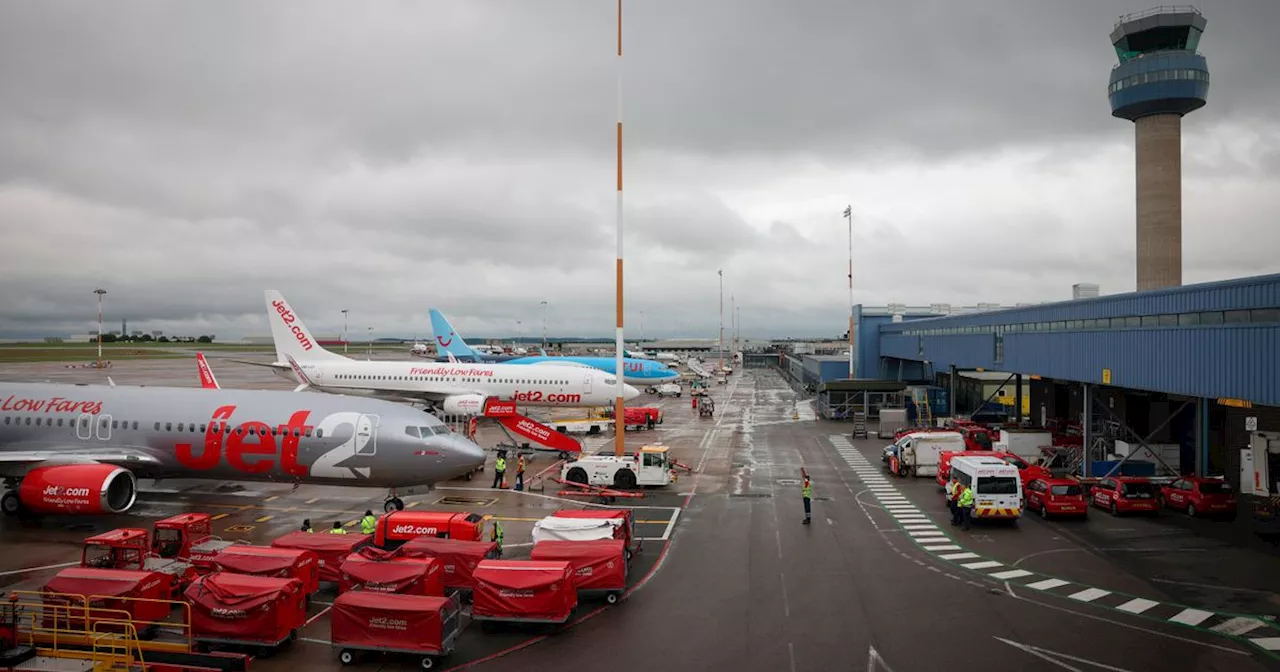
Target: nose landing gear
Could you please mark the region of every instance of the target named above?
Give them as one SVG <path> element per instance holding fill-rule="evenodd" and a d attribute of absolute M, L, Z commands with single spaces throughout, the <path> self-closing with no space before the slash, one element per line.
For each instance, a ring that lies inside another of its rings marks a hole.
<path fill-rule="evenodd" d="M 384 503 L 384 512 L 389 513 L 402 510 L 405 508 L 404 502 L 397 496 L 395 488 L 391 488 Z"/>

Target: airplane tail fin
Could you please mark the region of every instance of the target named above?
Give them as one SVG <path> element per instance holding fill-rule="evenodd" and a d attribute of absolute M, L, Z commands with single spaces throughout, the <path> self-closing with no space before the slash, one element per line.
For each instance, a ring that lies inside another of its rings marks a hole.
<path fill-rule="evenodd" d="M 221 389 L 207 361 L 201 352 L 197 352 L 197 366 L 202 388 L 209 389 Z"/>
<path fill-rule="evenodd" d="M 460 359 L 466 357 L 477 361 L 481 360 L 479 354 L 465 343 L 461 336 L 457 334 L 450 322 L 440 311 L 432 308 L 429 313 L 438 349 L 442 352 Z"/>
<path fill-rule="evenodd" d="M 265 299 L 272 335 L 276 350 L 277 362 L 284 362 L 291 356 L 298 361 L 346 360 L 347 358 L 324 349 L 312 335 L 298 315 L 293 311 L 281 293 L 275 290 L 266 290 Z"/>

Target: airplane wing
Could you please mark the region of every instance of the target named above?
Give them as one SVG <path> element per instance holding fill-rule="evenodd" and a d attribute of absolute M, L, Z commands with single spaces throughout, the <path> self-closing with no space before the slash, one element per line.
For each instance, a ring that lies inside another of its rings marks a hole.
<path fill-rule="evenodd" d="M 276 370 L 285 371 L 292 369 L 287 363 L 254 361 L 233 359 L 228 359 L 227 361 L 244 364 L 269 368 Z"/>
<path fill-rule="evenodd" d="M 197 352 L 197 366 L 202 388 L 209 389 L 221 389 L 207 361 L 201 352 Z"/>
<path fill-rule="evenodd" d="M 127 468 L 137 468 L 162 464 L 160 460 L 145 452 L 128 448 L 105 450 L 84 449 L 77 447 L 70 447 L 63 449 L 23 450 L 0 452 L 0 473 L 17 476 L 24 472 L 26 467 L 46 463 L 50 465 L 100 463 L 114 465 Z"/>

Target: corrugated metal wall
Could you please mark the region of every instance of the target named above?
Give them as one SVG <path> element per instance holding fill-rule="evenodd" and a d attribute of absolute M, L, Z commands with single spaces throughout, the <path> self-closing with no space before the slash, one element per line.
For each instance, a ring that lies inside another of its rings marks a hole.
<path fill-rule="evenodd" d="M 882 335 L 880 349 L 883 356 L 929 361 L 937 371 L 953 366 L 1033 374 L 1056 379 L 1103 384 L 1103 369 L 1111 370 L 1109 385 L 1207 398 L 1228 397 L 1246 399 L 1261 404 L 1280 405 L 1280 327 L 1257 325 L 1225 325 L 1199 328 L 1155 327 L 1124 330 L 1061 332 L 1011 333 L 1003 335 L 1003 361 L 996 362 L 995 334 L 927 336 Z"/>

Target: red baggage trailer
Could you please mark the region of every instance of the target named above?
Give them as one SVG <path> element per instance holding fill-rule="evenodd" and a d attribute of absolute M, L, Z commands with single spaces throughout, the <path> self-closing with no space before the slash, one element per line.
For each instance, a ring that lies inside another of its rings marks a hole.
<path fill-rule="evenodd" d="M 427 537 L 419 537 L 404 543 L 398 550 L 398 557 L 433 557 L 439 560 L 442 571 L 442 582 L 446 590 L 471 591 L 474 587 L 473 571 L 481 561 L 498 557 L 497 543 L 482 541 L 465 541 Z"/>
<path fill-rule="evenodd" d="M 86 630 L 99 620 L 122 620 L 126 617 L 119 612 L 126 612 L 140 634 L 148 634 L 154 631 L 157 624 L 170 615 L 173 603 L 167 601 L 172 580 L 170 576 L 154 571 L 70 567 L 62 570 L 43 586 L 43 602 L 48 605 L 67 605 L 68 610 L 50 609 L 46 611 L 46 626 L 52 627 L 55 620 L 63 627 Z M 89 624 L 85 624 L 86 606 Z"/>
<path fill-rule="evenodd" d="M 319 558 L 319 581 L 340 582 L 339 567 L 344 559 L 353 552 L 368 545 L 371 540 L 371 535 L 315 533 L 295 531 L 278 538 L 271 543 L 272 547 L 314 551 Z"/>
<path fill-rule="evenodd" d="M 552 514 L 553 517 L 568 518 L 605 520 L 610 519 L 621 519 L 621 524 L 614 528 L 614 538 L 623 540 L 626 548 L 626 560 L 629 562 L 634 554 L 642 550 L 642 542 L 638 542 L 633 546 L 634 537 L 632 509 L 624 509 L 589 508 L 590 509 L 561 509 Z"/>
<path fill-rule="evenodd" d="M 340 567 L 339 593 L 356 590 L 427 596 L 444 596 L 442 563 L 435 557 L 408 557 L 380 552 L 370 547 L 348 556 Z"/>
<path fill-rule="evenodd" d="M 186 589 L 185 595 L 191 606 L 191 637 L 203 648 L 219 644 L 272 650 L 295 639 L 306 620 L 305 598 L 301 581 L 293 578 L 264 577 L 223 572 L 203 576 Z"/>
<path fill-rule="evenodd" d="M 569 561 L 574 567 L 574 583 L 579 596 L 603 594 L 609 604 L 615 604 L 626 590 L 627 566 L 625 559 L 625 542 L 614 540 L 569 541 L 547 540 L 536 543 L 531 551 L 530 560 L 539 561 Z"/>
<path fill-rule="evenodd" d="M 472 602 L 472 620 L 563 624 L 568 621 L 577 603 L 573 565 L 565 561 L 497 560 L 484 560 L 479 563 L 473 573 L 475 585 Z"/>
<path fill-rule="evenodd" d="M 315 552 L 306 550 L 239 544 L 224 548 L 214 556 L 214 563 L 220 571 L 249 575 L 282 578 L 295 578 L 302 582 L 304 593 L 310 595 L 319 590 L 319 559 Z"/>
<path fill-rule="evenodd" d="M 397 548 L 406 541 L 423 536 L 471 541 L 478 541 L 484 539 L 484 518 L 478 514 L 463 512 L 399 510 L 388 513 L 380 518 L 375 529 L 374 545 L 380 548 L 391 550 Z"/>
<path fill-rule="evenodd" d="M 461 630 L 461 609 L 457 599 L 434 596 L 408 595 L 361 591 L 341 593 L 335 600 L 330 613 L 331 641 L 333 646 L 340 649 L 339 660 L 344 666 L 358 662 L 360 651 L 421 656 L 420 669 L 433 668 L 436 657 L 446 656 L 453 652 L 458 634 Z"/>

